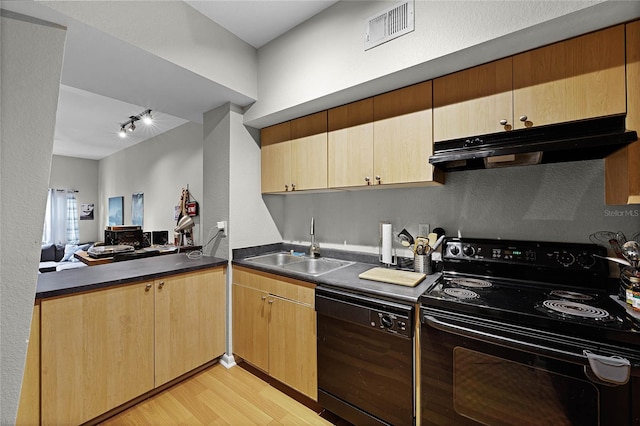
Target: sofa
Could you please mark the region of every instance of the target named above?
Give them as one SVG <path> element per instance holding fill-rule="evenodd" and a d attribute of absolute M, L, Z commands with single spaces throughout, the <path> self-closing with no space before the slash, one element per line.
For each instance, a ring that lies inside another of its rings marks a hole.
<path fill-rule="evenodd" d="M 62 245 L 58 244 L 43 244 L 41 250 L 41 256 L 39 266 L 39 271 L 40 273 L 57 271 L 80 268 L 88 266 L 76 259 L 74 255 L 76 251 L 82 250 L 86 250 L 92 245 L 89 243 L 79 245 L 71 244 Z"/>

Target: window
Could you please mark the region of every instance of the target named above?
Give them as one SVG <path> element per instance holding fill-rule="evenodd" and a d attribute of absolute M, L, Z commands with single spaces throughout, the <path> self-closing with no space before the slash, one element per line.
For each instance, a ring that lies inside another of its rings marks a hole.
<path fill-rule="evenodd" d="M 42 240 L 42 244 L 79 244 L 78 212 L 75 191 L 71 190 L 49 189 L 48 194 Z"/>

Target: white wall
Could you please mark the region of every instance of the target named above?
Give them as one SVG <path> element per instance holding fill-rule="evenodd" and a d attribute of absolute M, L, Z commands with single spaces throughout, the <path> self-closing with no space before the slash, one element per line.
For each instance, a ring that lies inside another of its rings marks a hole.
<path fill-rule="evenodd" d="M 182 189 L 188 185 L 192 197 L 202 205 L 203 201 L 202 146 L 202 125 L 189 122 L 172 130 L 112 155 L 99 161 L 98 179 L 99 183 L 98 198 L 100 202 L 100 209 L 95 212 L 99 223 L 100 241 L 105 236 L 103 231 L 108 224 L 108 197 L 124 196 L 124 225 L 131 225 L 131 206 L 132 194 L 140 192 L 144 193 L 144 208 L 143 231 L 169 230 L 169 240 L 173 241 L 173 230 L 176 225 L 174 218 L 174 207 L 178 205 Z M 197 245 L 201 243 L 200 228 L 200 216 L 194 218 L 195 222 L 194 233 Z"/>
<path fill-rule="evenodd" d="M 219 25 L 213 22 L 182 1 L 54 1 L 42 3 L 55 10 L 169 61 L 253 99 L 257 98 L 257 54 L 255 48 L 240 39 Z"/>
<path fill-rule="evenodd" d="M 34 300 L 47 189 L 49 178 L 58 95 L 66 31 L 62 28 L 41 22 L 37 23 L 3 11 L 0 19 L 1 63 L 0 83 L 1 89 L 0 202 L 0 324 L 0 424 L 15 424 Z"/>
<path fill-rule="evenodd" d="M 341 1 L 258 50 L 258 101 L 245 113 L 245 124 L 259 128 L 436 77 L 556 41 L 564 39 L 640 16 L 640 2 L 592 1 L 439 1 L 415 0 L 415 31 L 367 51 L 363 49 L 364 19 L 398 2 L 362 1 Z"/>
<path fill-rule="evenodd" d="M 79 220 L 80 242 L 87 242 L 101 241 L 103 237 L 100 232 L 99 222 L 97 213 L 100 209 L 101 201 L 98 195 L 98 160 L 93 160 L 54 155 L 52 158 L 51 168 L 51 172 L 49 180 L 49 187 L 59 189 L 74 189 L 78 191 L 76 195 L 78 206 L 78 212 L 80 212 L 81 204 L 94 204 L 94 220 Z"/>

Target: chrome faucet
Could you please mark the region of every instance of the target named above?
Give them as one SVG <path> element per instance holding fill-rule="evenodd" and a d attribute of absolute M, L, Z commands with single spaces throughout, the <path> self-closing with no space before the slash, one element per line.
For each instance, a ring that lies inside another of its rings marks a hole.
<path fill-rule="evenodd" d="M 315 221 L 313 216 L 311 219 L 310 230 L 311 240 L 310 249 L 310 253 L 309 253 L 311 257 L 319 257 L 320 255 L 320 245 L 315 240 Z"/>

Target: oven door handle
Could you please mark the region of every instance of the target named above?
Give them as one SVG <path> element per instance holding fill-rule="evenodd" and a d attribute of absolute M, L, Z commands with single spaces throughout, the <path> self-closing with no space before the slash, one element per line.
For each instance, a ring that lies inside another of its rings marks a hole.
<path fill-rule="evenodd" d="M 622 385 L 628 382 L 631 370 L 631 363 L 625 358 L 617 356 L 604 356 L 596 355 L 586 349 L 579 353 L 550 347 L 534 343 L 530 343 L 504 336 L 499 336 L 486 332 L 472 329 L 440 320 L 430 315 L 425 315 L 424 320 L 426 324 L 438 330 L 499 345 L 508 348 L 527 352 L 552 358 L 584 366 L 587 377 L 592 381 L 611 386 Z"/>

